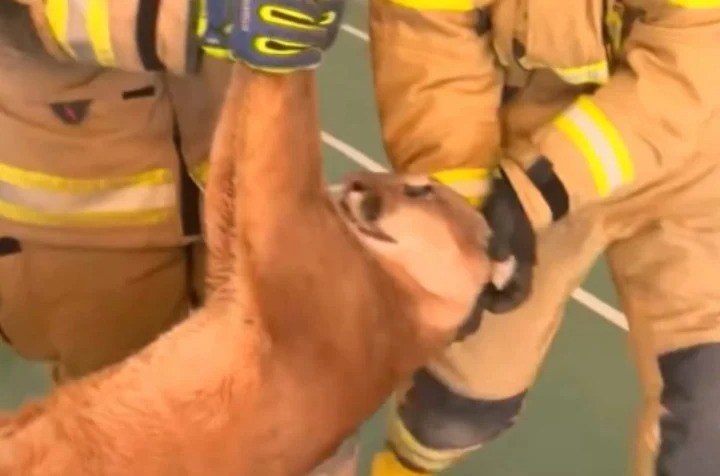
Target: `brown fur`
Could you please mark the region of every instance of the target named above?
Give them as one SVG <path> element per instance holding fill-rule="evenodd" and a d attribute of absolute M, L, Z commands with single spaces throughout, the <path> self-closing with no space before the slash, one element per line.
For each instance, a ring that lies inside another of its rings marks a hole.
<path fill-rule="evenodd" d="M 403 192 L 407 180 L 389 175 L 361 175 L 351 178 L 383 201 L 378 219 L 368 224 L 391 236 L 398 243 L 387 243 L 364 234 L 357 225 L 359 200 L 370 195 L 345 194 L 348 212 L 340 212 L 327 194 L 322 175 L 314 74 L 308 71 L 285 76 L 264 75 L 236 66 L 215 142 L 206 204 L 210 294 L 206 306 L 142 351 L 119 364 L 78 381 L 65 384 L 46 399 L 26 409 L 0 427 L 0 475 L 45 476 L 236 476 L 241 475 L 290 476 L 307 474 L 385 400 L 395 386 L 449 341 L 473 304 L 476 291 L 490 279 L 491 267 L 483 251 L 488 231 L 481 217 L 451 192 L 435 184 L 432 197 L 408 198 Z M 411 178 L 429 184 L 425 177 Z"/>

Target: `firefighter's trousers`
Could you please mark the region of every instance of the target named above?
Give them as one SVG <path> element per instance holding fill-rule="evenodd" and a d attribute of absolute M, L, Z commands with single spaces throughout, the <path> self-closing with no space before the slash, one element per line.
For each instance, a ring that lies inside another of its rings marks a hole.
<path fill-rule="evenodd" d="M 580 211 L 546 229 L 539 236 L 539 259 L 531 296 L 520 308 L 505 315 L 485 314 L 477 333 L 453 345 L 415 376 L 390 425 L 390 441 L 401 461 L 413 462 L 420 467 L 441 467 L 495 438 L 515 422 L 522 409 L 522 404 L 561 322 L 565 305 L 597 259 L 604 253 L 610 265 L 613 280 L 629 323 L 628 337 L 644 392 L 642 413 L 635 441 L 634 474 L 638 476 L 714 476 L 720 466 L 720 303 L 720 146 L 720 139 L 708 138 L 707 152 L 652 182 Z"/>
<path fill-rule="evenodd" d="M 148 249 L 110 250 L 54 247 L 26 242 L 10 242 L 5 237 L 0 244 L 3 252 L 0 258 L 0 326 L 4 340 L 20 355 L 31 360 L 50 362 L 54 367 L 55 377 L 60 380 L 79 377 L 120 360 L 151 342 L 159 334 L 184 318 L 196 301 L 202 301 L 204 271 L 204 246 L 200 243 L 183 247 Z"/>

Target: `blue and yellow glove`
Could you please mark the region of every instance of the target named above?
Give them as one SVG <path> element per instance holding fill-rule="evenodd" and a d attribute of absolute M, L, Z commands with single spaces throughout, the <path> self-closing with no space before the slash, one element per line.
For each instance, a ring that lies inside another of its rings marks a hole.
<path fill-rule="evenodd" d="M 214 56 L 243 62 L 252 68 L 270 72 L 281 73 L 314 68 L 320 64 L 323 54 L 335 41 L 343 16 L 345 0 L 203 0 L 200 14 L 199 31 L 205 53 Z"/>

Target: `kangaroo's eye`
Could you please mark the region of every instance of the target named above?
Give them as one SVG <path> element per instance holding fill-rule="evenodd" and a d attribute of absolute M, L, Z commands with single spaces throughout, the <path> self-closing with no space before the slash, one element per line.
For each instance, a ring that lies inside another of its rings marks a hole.
<path fill-rule="evenodd" d="M 407 197 L 414 198 L 418 198 L 427 196 L 433 193 L 433 187 L 431 184 L 421 185 L 412 185 L 404 184 L 404 193 Z"/>

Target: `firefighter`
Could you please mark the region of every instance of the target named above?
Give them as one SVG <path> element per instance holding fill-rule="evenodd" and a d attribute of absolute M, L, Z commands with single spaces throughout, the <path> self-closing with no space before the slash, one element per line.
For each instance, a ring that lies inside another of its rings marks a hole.
<path fill-rule="evenodd" d="M 334 40 L 343 14 L 343 0 L 300 1 L 284 0 L 242 2 L 235 0 L 176 1 L 127 0 L 5 0 L 0 3 L 0 237 L 0 329 L 2 337 L 16 352 L 28 359 L 53 363 L 56 381 L 77 378 L 124 358 L 178 321 L 203 300 L 204 248 L 201 237 L 201 198 L 213 130 L 233 60 L 241 61 L 254 68 L 279 73 L 316 67 Z"/>
<path fill-rule="evenodd" d="M 607 257 L 630 329 L 629 336 L 644 392 L 644 407 L 634 446 L 633 473 L 639 476 L 715 476 L 720 466 L 720 378 L 720 288 L 717 284 L 720 262 L 720 2 L 692 0 L 474 0 L 371 0 L 371 45 L 375 87 L 386 151 L 396 171 L 430 173 L 467 197 L 469 202 L 485 211 L 502 209 L 513 246 L 526 246 L 537 230 L 537 263 L 530 252 L 520 263 L 535 274 L 531 287 L 515 286 L 514 294 L 521 297 L 483 311 L 477 326 L 416 374 L 394 400 L 386 448 L 373 458 L 373 476 L 437 474 L 494 439 L 513 426 L 560 323 L 566 301 L 602 252 Z M 501 209 L 483 199 L 489 188 L 506 202 Z"/>

